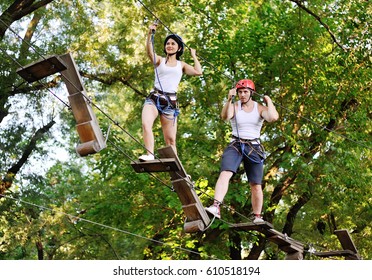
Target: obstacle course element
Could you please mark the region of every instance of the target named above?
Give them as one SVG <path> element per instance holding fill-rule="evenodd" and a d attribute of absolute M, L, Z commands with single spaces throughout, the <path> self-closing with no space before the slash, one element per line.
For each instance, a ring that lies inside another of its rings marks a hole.
<path fill-rule="evenodd" d="M 145 162 L 137 161 L 133 161 L 131 165 L 137 173 L 152 172 L 169 172 L 172 182 L 173 187 L 179 198 L 182 204 L 182 208 L 187 218 L 184 227 L 185 232 L 191 233 L 205 230 L 209 225 L 211 221 L 196 193 L 194 189 L 194 183 L 190 180 L 181 163 L 175 151 L 174 147 L 169 146 L 158 149 L 158 153 L 163 158 Z M 302 243 L 274 229 L 272 224 L 266 221 L 255 223 L 243 223 L 231 224 L 230 228 L 241 231 L 256 231 L 262 233 L 269 241 L 278 245 L 279 249 L 286 253 L 286 260 L 304 260 L 305 247 Z M 338 237 L 344 249 L 343 251 L 321 252 L 312 253 L 320 257 L 343 256 L 347 259 L 360 259 L 355 246 L 346 230 L 339 230 L 334 232 Z"/>
<path fill-rule="evenodd" d="M 342 230 L 335 230 L 334 232 L 335 234 L 338 238 L 340 242 L 343 249 L 344 250 L 340 250 L 325 252 L 315 252 L 314 255 L 325 258 L 328 257 L 338 256 L 339 257 L 343 257 L 347 260 L 360 260 L 361 258 L 353 241 L 352 240 L 350 235 L 348 231 L 344 229 L 340 229 Z"/>
<path fill-rule="evenodd" d="M 184 169 L 177 155 L 173 146 L 169 146 L 158 149 L 158 153 L 162 157 L 160 160 L 146 161 L 147 162 L 134 161 L 131 165 L 137 173 L 148 172 L 169 172 L 172 182 L 173 187 L 179 198 L 182 204 L 182 208 L 187 218 L 184 227 L 185 232 L 191 233 L 192 232 L 203 231 L 210 223 L 210 219 L 199 198 L 194 189 L 194 184 L 190 179 Z"/>
<path fill-rule="evenodd" d="M 289 260 L 302 260 L 304 252 L 304 247 L 301 243 L 274 229 L 272 224 L 268 222 L 261 222 L 257 223 L 246 223 L 232 224 L 230 227 L 236 230 L 245 231 L 251 231 L 253 230 L 261 233 L 266 236 L 268 240 L 278 245 L 279 249 L 283 251 L 287 254 L 286 259 Z"/>
<path fill-rule="evenodd" d="M 248 223 L 232 224 L 230 227 L 236 230 L 241 230 L 249 231 L 253 230 L 261 233 L 266 236 L 268 240 L 278 245 L 279 249 L 286 253 L 286 260 L 303 260 L 304 256 L 304 246 L 301 242 L 297 241 L 278 231 L 273 228 L 273 225 L 267 222 L 262 222 L 258 223 Z M 347 260 L 359 260 L 361 259 L 359 254 L 347 230 L 344 229 L 340 230 L 336 230 L 334 233 L 338 238 L 342 246 L 343 250 L 339 250 L 326 252 L 311 252 L 313 255 L 324 258 L 333 257 L 343 257 Z"/>
<path fill-rule="evenodd" d="M 81 156 L 85 156 L 99 152 L 106 147 L 106 142 L 101 131 L 96 117 L 92 109 L 90 102 L 87 98 L 86 92 L 76 64 L 70 53 L 59 56 L 56 55 L 48 57 L 20 68 L 16 72 L 23 78 L 30 83 L 34 82 L 51 75 L 59 72 L 66 86 L 69 93 L 68 97 L 73 114 L 76 121 L 76 128 L 81 142 L 76 148 L 77 153 Z"/>

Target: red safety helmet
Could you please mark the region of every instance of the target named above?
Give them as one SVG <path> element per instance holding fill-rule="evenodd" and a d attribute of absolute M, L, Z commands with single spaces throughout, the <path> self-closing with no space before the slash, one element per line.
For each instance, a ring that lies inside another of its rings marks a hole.
<path fill-rule="evenodd" d="M 243 79 L 239 81 L 236 85 L 236 90 L 237 90 L 244 88 L 248 88 L 254 91 L 255 91 L 255 86 L 252 80 L 247 79 Z"/>

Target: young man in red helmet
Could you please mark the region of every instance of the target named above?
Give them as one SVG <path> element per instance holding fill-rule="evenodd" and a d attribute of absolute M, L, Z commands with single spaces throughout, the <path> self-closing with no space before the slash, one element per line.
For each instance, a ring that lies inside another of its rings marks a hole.
<path fill-rule="evenodd" d="M 173 145 L 176 149 L 177 117 L 179 112 L 178 107 L 176 93 L 183 74 L 194 76 L 202 75 L 202 70 L 201 65 L 197 58 L 195 49 L 189 49 L 194 62 L 194 67 L 178 59 L 183 53 L 184 47 L 183 42 L 181 37 L 175 34 L 171 34 L 167 36 L 164 42 L 164 48 L 165 58 L 154 53 L 152 40 L 152 36 L 155 32 L 157 24 L 152 24 L 149 28 L 146 44 L 146 48 L 148 56 L 154 65 L 155 71 L 155 77 L 154 88 L 146 99 L 142 111 L 142 125 L 144 142 L 147 153 L 139 157 L 140 161 L 154 160 L 154 137 L 152 129 L 155 120 L 159 114 L 164 138 L 166 145 Z"/>
<path fill-rule="evenodd" d="M 228 190 L 229 182 L 232 176 L 237 173 L 239 166 L 243 162 L 245 171 L 248 178 L 251 189 L 251 200 L 254 217 L 253 218 L 253 223 L 264 222 L 261 214 L 263 203 L 262 181 L 263 175 L 263 164 L 265 157 L 264 151 L 260 141 L 260 133 L 264 120 L 268 122 L 274 122 L 280 117 L 270 97 L 265 94 L 264 99 L 267 106 L 264 106 L 252 100 L 252 96 L 255 91 L 255 86 L 252 80 L 244 79 L 238 82 L 235 88 L 231 89 L 228 94 L 228 99 L 222 110 L 221 115 L 222 119 L 226 121 L 230 121 L 232 129 L 232 138 L 230 143 L 222 155 L 221 167 L 221 171 L 215 187 L 214 204 L 205 209 L 219 219 L 220 217 L 220 206 Z M 240 101 L 234 104 L 234 98 L 237 92 Z"/>

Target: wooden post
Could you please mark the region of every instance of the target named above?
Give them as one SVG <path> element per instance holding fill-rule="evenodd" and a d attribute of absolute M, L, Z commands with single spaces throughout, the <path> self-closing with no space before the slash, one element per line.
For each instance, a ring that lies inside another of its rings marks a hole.
<path fill-rule="evenodd" d="M 76 147 L 77 153 L 81 156 L 85 156 L 96 153 L 105 148 L 106 146 L 106 142 L 101 131 L 96 117 L 90 104 L 81 78 L 79 72 L 78 68 L 73 58 L 70 53 L 60 56 L 60 59 L 68 66 L 66 70 L 61 71 L 61 75 L 69 93 L 69 99 L 73 114 L 77 123 L 76 127 L 78 132 L 81 144 Z"/>
<path fill-rule="evenodd" d="M 186 232 L 190 232 L 201 231 L 205 229 L 210 223 L 210 219 L 207 213 L 198 196 L 195 191 L 193 182 L 189 178 L 179 159 L 173 146 L 168 146 L 157 150 L 162 158 L 173 158 L 179 163 L 180 169 L 179 171 L 169 171 L 172 181 L 173 186 L 182 204 L 182 207 L 187 218 L 187 223 L 194 222 L 190 224 L 185 224 L 184 228 Z"/>
<path fill-rule="evenodd" d="M 162 158 L 144 162 L 135 161 L 131 164 L 135 171 L 139 173 L 144 172 L 169 172 L 172 182 L 173 187 L 181 202 L 183 211 L 187 218 L 184 227 L 185 232 L 192 233 L 190 232 L 203 231 L 210 223 L 210 219 L 194 189 L 194 183 L 190 180 L 179 159 L 173 146 L 168 146 L 157 150 Z"/>

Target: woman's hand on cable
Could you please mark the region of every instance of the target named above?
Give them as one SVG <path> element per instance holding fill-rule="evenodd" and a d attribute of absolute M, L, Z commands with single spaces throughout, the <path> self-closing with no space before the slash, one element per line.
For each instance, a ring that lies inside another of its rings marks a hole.
<path fill-rule="evenodd" d="M 193 58 L 197 57 L 196 56 L 196 50 L 192 48 L 190 48 L 190 53 Z"/>
<path fill-rule="evenodd" d="M 156 32 L 157 24 L 154 24 L 150 25 L 149 29 L 150 31 L 150 33 L 155 33 Z"/>

